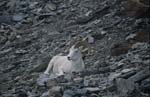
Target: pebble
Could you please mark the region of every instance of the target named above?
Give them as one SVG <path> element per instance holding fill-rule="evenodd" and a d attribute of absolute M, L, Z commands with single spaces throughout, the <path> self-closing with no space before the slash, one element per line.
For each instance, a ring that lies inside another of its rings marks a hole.
<path fill-rule="evenodd" d="M 19 22 L 23 20 L 24 19 L 23 15 L 15 14 L 17 15 L 13 15 L 12 20 L 16 22 Z"/>

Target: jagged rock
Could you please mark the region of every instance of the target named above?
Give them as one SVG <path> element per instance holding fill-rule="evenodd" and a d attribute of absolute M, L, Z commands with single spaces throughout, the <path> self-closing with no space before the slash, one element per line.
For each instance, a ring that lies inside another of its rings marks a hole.
<path fill-rule="evenodd" d="M 122 97 L 126 97 L 128 93 L 129 94 L 132 93 L 134 91 L 135 87 L 135 85 L 133 81 L 125 79 L 119 78 L 117 79 L 116 80 L 117 90 L 120 96 Z"/>
<path fill-rule="evenodd" d="M 111 73 L 108 78 L 109 78 L 109 81 L 112 81 L 119 77 L 122 73 L 120 72 L 116 73 L 116 72 L 112 73 Z"/>
<path fill-rule="evenodd" d="M 112 48 L 111 49 L 111 55 L 114 56 L 119 56 L 119 55 L 127 53 L 130 48 L 131 48 L 132 44 L 129 43 L 125 41 L 126 42 L 122 42 L 114 44 Z"/>
<path fill-rule="evenodd" d="M 140 90 L 141 88 L 142 92 L 147 93 L 150 91 L 150 83 L 149 85 L 150 81 L 150 78 L 148 78 L 144 80 L 141 82 Z"/>
<path fill-rule="evenodd" d="M 150 76 L 150 71 L 149 67 L 147 67 L 143 70 L 142 70 L 129 78 L 128 79 L 134 82 L 137 82 L 138 83 Z"/>
<path fill-rule="evenodd" d="M 137 34 L 133 33 L 135 34 L 131 34 L 128 36 L 126 38 L 127 41 L 134 38 Z"/>
<path fill-rule="evenodd" d="M 125 5 L 125 11 L 126 15 L 131 16 L 139 17 L 139 16 L 143 17 L 148 14 L 145 13 L 147 13 L 150 7 L 149 2 L 149 0 L 128 0 Z"/>
<path fill-rule="evenodd" d="M 49 79 L 49 75 L 41 74 L 40 74 L 39 78 L 37 80 L 37 84 L 40 86 L 45 86 L 46 85 L 46 81 L 47 83 Z"/>
<path fill-rule="evenodd" d="M 75 95 L 74 91 L 70 90 L 65 90 L 63 94 L 63 97 L 73 97 Z"/>
<path fill-rule="evenodd" d="M 87 92 L 91 93 L 98 92 L 101 90 L 97 87 L 87 87 L 83 89 L 87 90 Z"/>
<path fill-rule="evenodd" d="M 61 90 L 61 86 L 54 86 L 50 89 L 49 90 L 49 96 L 61 97 L 62 93 Z"/>
<path fill-rule="evenodd" d="M 101 35 L 105 35 L 107 32 L 103 30 L 101 31 Z"/>
<path fill-rule="evenodd" d="M 47 3 L 45 7 L 47 11 L 48 9 L 48 11 L 51 10 L 53 11 L 56 10 L 56 5 L 52 3 Z"/>
<path fill-rule="evenodd" d="M 80 83 L 83 82 L 83 78 L 79 77 L 75 78 L 72 80 L 76 83 Z"/>
<path fill-rule="evenodd" d="M 49 91 L 45 92 L 39 97 L 49 97 Z"/>
<path fill-rule="evenodd" d="M 128 79 L 129 77 L 133 76 L 136 72 L 137 71 L 132 71 L 121 75 L 120 78 Z"/>
<path fill-rule="evenodd" d="M 0 16 L 0 25 L 2 23 L 11 24 L 12 22 L 11 16 Z"/>
<path fill-rule="evenodd" d="M 17 93 L 17 97 L 28 97 L 27 93 L 24 92 L 24 91 L 20 91 Z"/>
<path fill-rule="evenodd" d="M 93 34 L 92 37 L 96 40 L 100 40 L 104 37 L 101 33 L 99 34 L 98 32 L 97 34 Z"/>
<path fill-rule="evenodd" d="M 111 70 L 116 71 L 114 70 L 119 69 L 123 67 L 123 65 L 126 65 L 122 62 L 117 62 L 117 63 L 109 66 Z"/>
<path fill-rule="evenodd" d="M 136 68 L 126 68 L 128 69 L 124 69 L 120 72 L 123 73 L 127 73 L 134 70 Z"/>
<path fill-rule="evenodd" d="M 94 43 L 94 38 L 92 36 L 88 35 L 87 37 L 88 43 Z"/>
<path fill-rule="evenodd" d="M 150 33 L 149 35 L 148 31 L 144 32 L 140 31 L 142 32 L 133 33 L 135 34 L 130 34 L 130 35 L 126 37 L 126 40 L 131 43 L 142 42 L 148 42 L 149 41 L 149 37 Z"/>
<path fill-rule="evenodd" d="M 76 94 L 81 95 L 85 95 L 88 91 L 87 90 L 83 88 L 84 89 L 78 89 L 76 90 Z"/>

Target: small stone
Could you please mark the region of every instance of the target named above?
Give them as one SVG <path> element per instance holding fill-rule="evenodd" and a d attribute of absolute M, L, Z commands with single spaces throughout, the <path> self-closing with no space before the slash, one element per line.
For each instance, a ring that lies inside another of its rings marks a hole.
<path fill-rule="evenodd" d="M 84 79 L 84 83 L 83 81 L 84 85 L 84 86 L 88 86 L 90 82 L 88 79 Z"/>
<path fill-rule="evenodd" d="M 88 87 L 84 88 L 86 90 L 90 93 L 92 93 L 100 91 L 100 88 L 96 87 Z"/>
<path fill-rule="evenodd" d="M 52 92 L 56 93 L 54 92 L 60 92 L 61 88 L 61 86 L 56 86 L 52 87 L 49 91 Z"/>
<path fill-rule="evenodd" d="M 118 73 L 114 72 L 116 73 L 111 73 L 109 76 L 109 80 L 112 81 L 121 75 L 121 73 Z"/>
<path fill-rule="evenodd" d="M 149 84 L 150 82 L 150 78 L 146 78 L 148 79 L 143 80 L 141 84 L 141 90 L 145 93 L 149 93 L 150 89 L 150 84 Z"/>
<path fill-rule="evenodd" d="M 75 94 L 75 92 L 71 90 L 67 90 L 65 91 L 64 92 L 63 97 L 73 97 Z"/>
<path fill-rule="evenodd" d="M 107 33 L 107 32 L 102 30 L 101 33 L 101 35 L 103 35 Z"/>
<path fill-rule="evenodd" d="M 49 91 L 45 92 L 40 96 L 43 97 L 49 97 Z"/>
<path fill-rule="evenodd" d="M 19 35 L 17 35 L 16 38 L 18 38 L 18 39 L 22 37 Z"/>
<path fill-rule="evenodd" d="M 18 15 L 13 15 L 12 20 L 16 22 L 18 22 L 22 21 L 24 17 L 22 16 L 24 15 L 22 15 L 16 14 Z"/>
<path fill-rule="evenodd" d="M 94 43 L 94 38 L 93 37 L 89 35 L 87 38 L 88 39 L 88 43 Z"/>
<path fill-rule="evenodd" d="M 15 53 L 18 54 L 23 54 L 27 53 L 27 51 L 22 49 L 18 50 L 17 49 Z"/>
<path fill-rule="evenodd" d="M 100 96 L 94 93 L 93 93 L 89 96 L 92 97 L 98 97 Z"/>
<path fill-rule="evenodd" d="M 29 8 L 31 9 L 35 8 L 35 6 L 39 3 L 37 2 L 32 2 L 31 4 L 30 2 Z"/>
<path fill-rule="evenodd" d="M 96 61 L 95 60 L 94 65 L 97 65 L 95 66 L 99 65 L 100 61 L 98 61 L 100 60 Z"/>
<path fill-rule="evenodd" d="M 19 91 L 18 95 L 16 96 L 19 97 L 28 97 L 27 93 L 26 93 L 23 91 Z"/>
<path fill-rule="evenodd" d="M 86 16 L 90 16 L 90 15 L 92 12 L 92 10 L 88 11 L 85 15 Z"/>
<path fill-rule="evenodd" d="M 134 68 L 127 68 L 129 69 L 124 69 L 120 72 L 122 73 L 126 73 L 134 70 Z"/>
<path fill-rule="evenodd" d="M 78 89 L 77 88 L 76 93 L 80 95 L 84 95 L 88 92 L 87 91 L 86 89 Z"/>
<path fill-rule="evenodd" d="M 82 79 L 84 78 L 78 77 L 73 79 L 75 83 L 80 83 L 84 80 Z"/>
<path fill-rule="evenodd" d="M 55 97 L 60 97 L 61 93 L 61 86 L 55 86 L 50 89 L 49 90 L 49 96 L 55 95 Z"/>
<path fill-rule="evenodd" d="M 51 79 L 47 81 L 46 84 L 47 87 L 52 87 L 56 85 L 57 84 L 55 80 Z"/>
<path fill-rule="evenodd" d="M 137 35 L 135 34 L 131 34 L 125 38 L 127 39 L 125 40 L 129 40 L 132 39 Z"/>
<path fill-rule="evenodd" d="M 138 43 L 133 44 L 131 48 L 134 49 L 136 49 L 144 47 L 146 44 L 141 42 L 136 42 Z"/>
<path fill-rule="evenodd" d="M 11 16 L 0 16 L 0 25 L 2 23 L 11 24 L 12 23 Z"/>
<path fill-rule="evenodd" d="M 49 10 L 53 10 L 51 11 L 56 10 L 56 5 L 52 3 L 48 3 L 46 6 L 46 8 Z"/>

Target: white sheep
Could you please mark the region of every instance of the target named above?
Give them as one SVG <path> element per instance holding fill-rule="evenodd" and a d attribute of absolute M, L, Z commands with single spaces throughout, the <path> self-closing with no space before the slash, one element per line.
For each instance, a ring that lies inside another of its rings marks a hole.
<path fill-rule="evenodd" d="M 47 68 L 45 72 L 43 73 L 45 74 L 49 74 L 50 70 L 51 72 L 52 73 L 58 76 L 63 75 L 66 73 L 68 74 L 69 72 L 69 74 L 73 72 L 81 71 L 85 69 L 85 66 L 83 61 L 80 46 L 81 48 L 82 44 L 84 44 L 83 42 L 79 42 L 74 45 L 72 46 L 71 47 L 69 51 L 69 54 L 67 56 L 63 56 L 57 55 L 53 57 L 49 63 Z"/>

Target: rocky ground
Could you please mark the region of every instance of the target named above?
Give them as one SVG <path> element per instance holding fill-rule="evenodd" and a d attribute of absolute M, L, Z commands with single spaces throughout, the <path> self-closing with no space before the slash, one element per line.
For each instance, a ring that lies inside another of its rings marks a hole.
<path fill-rule="evenodd" d="M 149 68 L 150 60 L 149 52 L 150 48 L 149 43 L 149 26 L 150 22 L 147 16 L 144 15 L 145 10 L 140 11 L 140 15 L 135 12 L 125 11 L 127 5 L 126 0 L 0 0 L 0 76 L 0 97 L 150 97 L 150 72 Z M 94 40 L 90 45 L 94 51 L 89 54 L 84 54 L 84 61 L 86 65 L 86 70 L 78 74 L 71 75 L 72 79 L 62 76 L 57 78 L 47 80 L 45 76 L 43 73 L 52 57 L 57 54 L 62 53 L 66 54 L 69 49 L 69 45 L 72 40 L 78 37 L 84 38 L 88 36 L 92 37 Z M 48 81 L 43 84 L 43 80 Z M 149 3 L 145 2 L 143 3 L 147 4 Z"/>

